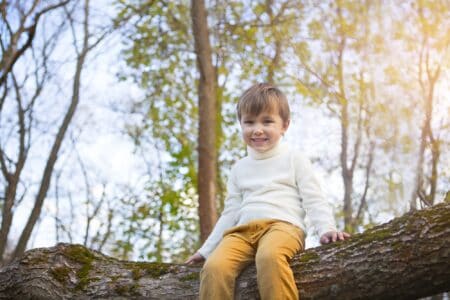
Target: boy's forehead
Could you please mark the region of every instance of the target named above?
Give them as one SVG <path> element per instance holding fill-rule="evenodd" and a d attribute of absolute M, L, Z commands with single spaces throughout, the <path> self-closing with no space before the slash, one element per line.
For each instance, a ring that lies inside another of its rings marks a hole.
<path fill-rule="evenodd" d="M 247 112 L 242 113 L 242 118 L 247 118 L 264 117 L 271 117 L 278 116 L 278 112 L 277 111 L 272 109 L 273 110 L 265 110 L 258 113 L 251 112 L 245 113 Z"/>
<path fill-rule="evenodd" d="M 255 101 L 253 102 L 245 103 L 241 108 L 241 113 L 244 114 L 253 114 L 255 115 L 263 113 L 277 113 L 279 109 L 278 104 L 274 101 L 261 101 L 259 102 Z"/>

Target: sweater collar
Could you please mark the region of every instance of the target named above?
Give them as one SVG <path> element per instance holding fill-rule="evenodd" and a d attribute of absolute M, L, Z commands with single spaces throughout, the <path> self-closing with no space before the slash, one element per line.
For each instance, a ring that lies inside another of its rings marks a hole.
<path fill-rule="evenodd" d="M 272 148 L 264 152 L 259 152 L 248 146 L 247 147 L 247 152 L 250 157 L 256 160 L 258 160 L 267 159 L 279 154 L 288 146 L 280 140 L 282 139 L 280 139 L 276 145 Z"/>

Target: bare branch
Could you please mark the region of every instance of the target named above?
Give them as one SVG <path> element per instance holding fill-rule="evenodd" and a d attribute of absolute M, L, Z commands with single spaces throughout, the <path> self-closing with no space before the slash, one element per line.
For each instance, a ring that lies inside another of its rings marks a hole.
<path fill-rule="evenodd" d="M 370 184 L 370 179 L 372 172 L 372 166 L 374 158 L 375 142 L 371 141 L 369 148 L 368 161 L 366 165 L 365 172 L 365 182 L 363 194 L 361 197 L 357 213 L 354 219 L 354 224 L 361 223 L 363 209 L 366 207 L 367 203 L 367 194 Z"/>
<path fill-rule="evenodd" d="M 110 237 L 112 233 L 112 222 L 114 215 L 114 210 L 111 208 L 110 207 L 108 211 L 107 226 L 106 231 L 103 235 L 103 238 L 100 243 L 97 249 L 99 250 L 97 251 L 102 251 L 103 248 Z"/>
<path fill-rule="evenodd" d="M 0 66 L 0 70 L 2 73 L 0 76 L 0 86 L 3 86 L 6 80 L 7 75 L 10 73 L 13 67 L 19 58 L 24 54 L 27 49 L 31 47 L 36 31 L 39 20 L 42 15 L 50 11 L 66 5 L 71 0 L 68 0 L 46 7 L 34 15 L 34 20 L 32 24 L 26 28 L 23 28 L 23 32 L 21 29 L 16 33 L 20 34 L 27 33 L 27 39 L 23 46 L 16 51 L 12 52 L 12 57 L 7 61 L 2 58 Z M 32 8 L 26 15 L 25 13 L 22 18 L 21 27 L 25 22 L 26 18 L 34 11 L 35 7 L 39 1 L 34 1 Z M 14 49 L 13 47 L 9 49 Z"/>

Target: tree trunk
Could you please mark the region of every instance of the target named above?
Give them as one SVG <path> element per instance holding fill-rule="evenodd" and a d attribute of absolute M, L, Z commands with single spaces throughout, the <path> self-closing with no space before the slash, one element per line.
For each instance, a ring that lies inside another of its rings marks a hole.
<path fill-rule="evenodd" d="M 450 223 L 450 203 L 443 203 L 425 210 L 411 212 L 386 224 L 372 228 L 364 233 L 355 235 L 349 240 L 308 250 L 294 257 L 291 264 L 302 299 L 412 299 L 429 296 L 450 290 Z M 198 274 L 200 266 L 193 267 L 182 265 L 121 261 L 87 249 L 80 245 L 60 244 L 51 248 L 43 248 L 27 251 L 24 256 L 0 270 L 0 299 L 49 299 L 100 298 L 191 299 L 196 299 L 198 294 Z M 236 286 L 236 299 L 258 299 L 255 266 L 249 266 L 238 279 Z"/>
<path fill-rule="evenodd" d="M 193 31 L 198 70 L 200 75 L 198 87 L 199 101 L 199 120 L 198 143 L 198 183 L 199 205 L 200 233 L 201 241 L 205 241 L 213 228 L 217 220 L 216 199 L 216 166 L 217 156 L 216 133 L 216 80 L 215 71 L 212 61 L 212 54 L 209 38 L 206 8 L 203 0 L 192 0 L 191 12 Z"/>

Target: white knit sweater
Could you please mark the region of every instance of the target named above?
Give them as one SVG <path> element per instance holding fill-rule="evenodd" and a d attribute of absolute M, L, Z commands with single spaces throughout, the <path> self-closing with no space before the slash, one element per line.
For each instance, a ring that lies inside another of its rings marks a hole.
<path fill-rule="evenodd" d="M 205 258 L 214 250 L 222 238 L 223 232 L 232 227 L 244 224 L 257 219 L 276 219 L 286 221 L 298 226 L 305 232 L 305 215 L 307 215 L 320 236 L 327 232 L 336 230 L 335 222 L 331 207 L 324 197 L 320 185 L 313 172 L 311 162 L 298 152 L 290 150 L 287 144 L 279 142 L 275 147 L 265 153 L 260 153 L 248 147 L 248 155 L 236 163 L 232 168 L 227 187 L 228 194 L 225 203 L 224 210 L 210 235 L 198 252 Z"/>

